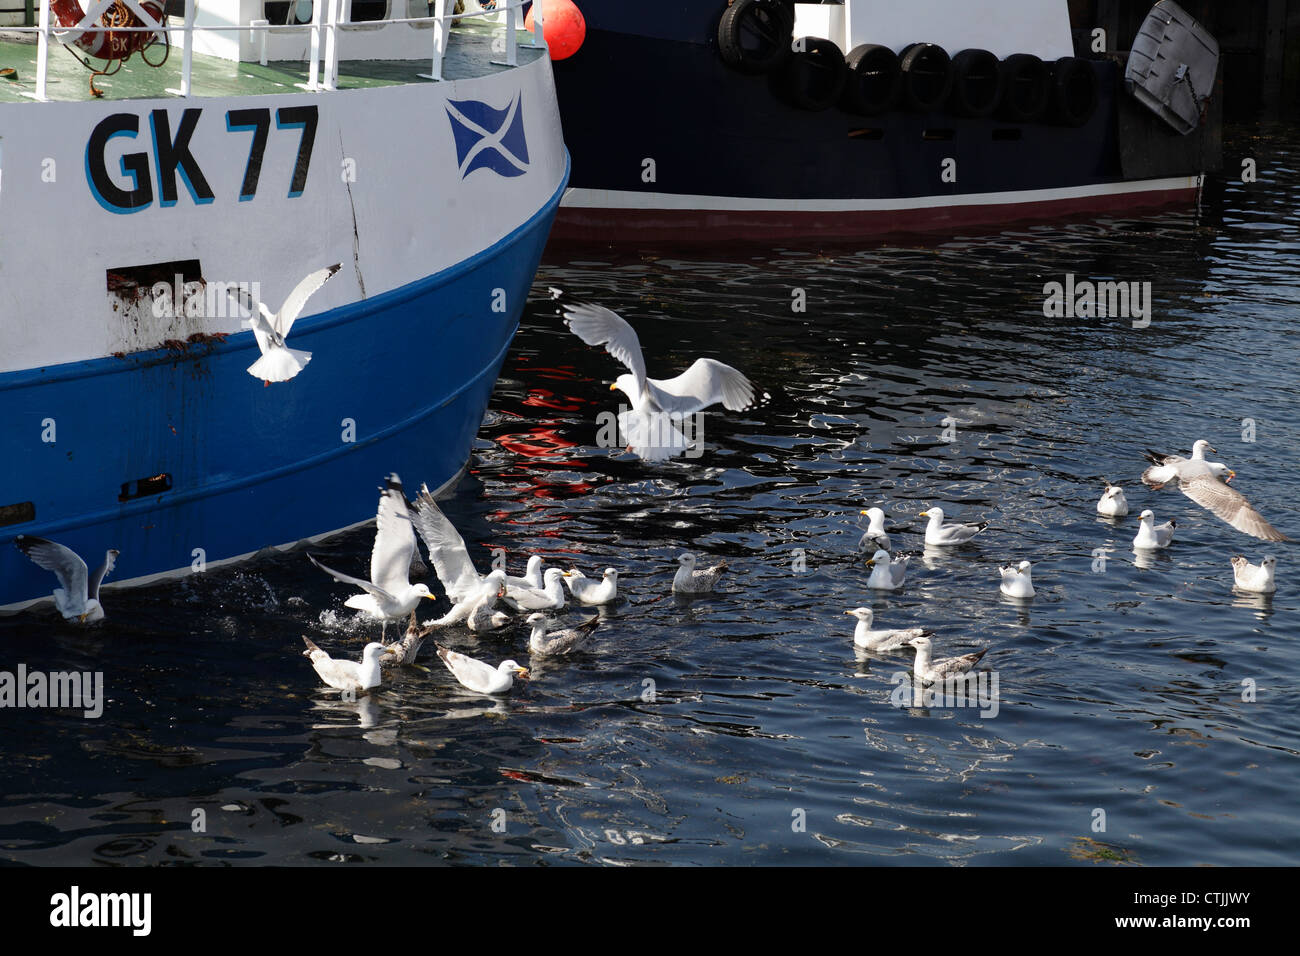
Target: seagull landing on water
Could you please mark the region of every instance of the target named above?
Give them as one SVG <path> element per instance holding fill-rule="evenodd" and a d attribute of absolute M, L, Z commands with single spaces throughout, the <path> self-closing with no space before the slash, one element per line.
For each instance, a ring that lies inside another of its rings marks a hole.
<path fill-rule="evenodd" d="M 1154 464 L 1142 474 L 1142 481 L 1154 489 L 1162 488 L 1171 481 L 1177 481 L 1177 488 L 1189 498 L 1238 530 L 1263 540 L 1282 541 L 1291 540 L 1269 524 L 1241 494 L 1227 484 L 1236 474 L 1221 463 L 1208 462 L 1204 458 L 1204 451 L 1215 451 L 1205 440 L 1198 440 L 1194 445 L 1191 460 L 1175 455 L 1163 455 L 1148 451 L 1146 458 Z"/>
<path fill-rule="evenodd" d="M 567 654 L 580 646 L 591 634 L 599 624 L 599 617 L 593 617 L 572 628 L 568 628 L 550 632 L 546 631 L 546 616 L 540 613 L 533 613 L 526 619 L 531 627 L 529 646 L 530 653 L 537 656 L 557 656 Z"/>
<path fill-rule="evenodd" d="M 919 517 L 929 517 L 924 539 L 927 546 L 949 546 L 962 544 L 968 542 L 978 533 L 988 526 L 988 522 L 980 522 L 976 524 L 944 524 L 945 514 L 941 507 L 933 507 L 920 513 Z"/>
<path fill-rule="evenodd" d="M 66 620 L 83 624 L 100 622 L 106 617 L 99 599 L 100 584 L 113 569 L 120 551 L 108 549 L 103 562 L 90 574 L 86 564 L 72 549 L 46 539 L 32 536 L 18 535 L 14 541 L 15 546 L 38 566 L 55 574 L 61 586 L 53 591 L 56 607 Z"/>
<path fill-rule="evenodd" d="M 1276 592 L 1275 575 L 1276 558 L 1269 556 L 1263 558 L 1260 565 L 1253 565 L 1243 556 L 1235 556 L 1230 560 L 1233 568 L 1235 586 L 1241 590 L 1256 593 L 1272 593 Z"/>
<path fill-rule="evenodd" d="M 615 568 L 606 568 L 601 581 L 597 582 L 587 578 L 580 570 L 575 568 L 563 573 L 564 580 L 575 600 L 584 605 L 596 605 L 612 603 L 616 600 L 618 592 L 617 588 L 618 572 Z"/>
<path fill-rule="evenodd" d="M 866 516 L 868 520 L 868 525 L 858 544 L 858 550 L 862 552 L 881 550 L 890 551 L 890 539 L 884 528 L 885 515 L 882 509 L 873 507 L 859 512 L 859 516 Z"/>
<path fill-rule="evenodd" d="M 1097 503 L 1097 512 L 1103 516 L 1114 517 L 1121 517 L 1129 514 L 1129 506 L 1122 488 L 1106 482 L 1106 490 Z"/>
<path fill-rule="evenodd" d="M 1003 595 L 1014 598 L 1027 599 L 1036 596 L 1031 577 L 1031 562 L 1023 560 L 1016 566 L 1000 567 L 1001 581 L 1000 590 Z"/>
<path fill-rule="evenodd" d="M 919 679 L 928 684 L 964 674 L 973 669 L 987 652 L 987 648 L 974 653 L 956 657 L 931 660 L 932 641 L 928 636 L 919 636 L 907 642 L 916 649 L 916 657 L 914 665 L 914 673 Z"/>
<path fill-rule="evenodd" d="M 629 449 L 646 460 L 665 460 L 687 451 L 691 444 L 677 426 L 682 418 L 720 403 L 730 411 L 741 411 L 754 405 L 754 388 L 745 375 L 733 367 L 710 358 L 698 358 L 686 371 L 672 379 L 656 380 L 647 377 L 645 362 L 637 334 L 625 320 L 609 309 L 587 303 L 560 301 L 567 327 L 588 345 L 603 346 L 610 355 L 631 370 L 617 377 L 610 390 L 622 390 L 632 404 L 632 412 L 619 414 L 619 427 L 629 443 Z M 552 288 L 552 295 L 558 299 L 564 294 Z"/>
<path fill-rule="evenodd" d="M 713 592 L 721 575 L 727 568 L 726 561 L 721 561 L 705 569 L 696 569 L 697 559 L 693 552 L 683 552 L 678 558 L 679 566 L 672 584 L 672 593 L 683 594 L 701 594 Z"/>
<path fill-rule="evenodd" d="M 878 550 L 872 558 L 867 561 L 867 565 L 873 568 L 867 582 L 867 588 L 893 590 L 902 587 L 910 557 L 892 558 L 889 553 L 883 550 Z"/>
<path fill-rule="evenodd" d="M 415 535 L 400 480 L 396 474 L 391 474 L 381 492 L 376 521 L 376 533 L 372 551 L 369 581 L 343 574 L 326 567 L 309 554 L 311 562 L 339 582 L 353 585 L 367 593 L 351 596 L 344 604 L 381 621 L 385 632 L 387 622 L 404 618 L 414 610 L 421 599 L 435 599 L 425 584 L 410 585 L 409 571 L 416 546 Z"/>
<path fill-rule="evenodd" d="M 483 694 L 504 694 L 510 690 L 516 677 L 527 677 L 529 671 L 512 660 L 503 661 L 496 669 L 484 662 L 438 645 L 437 652 L 447 668 L 461 685 L 473 691 Z"/>
<path fill-rule="evenodd" d="M 311 660 L 313 667 L 323 682 L 330 686 L 344 691 L 363 692 L 379 685 L 381 680 L 381 658 L 386 650 L 383 644 L 374 641 L 366 645 L 360 663 L 348 660 L 334 660 L 308 637 L 302 636 L 307 648 L 302 654 Z"/>
<path fill-rule="evenodd" d="M 250 324 L 262 356 L 247 369 L 250 375 L 263 380 L 265 385 L 289 380 L 296 376 L 312 358 L 310 352 L 288 348 L 285 341 L 295 321 L 305 306 L 308 299 L 331 277 L 341 269 L 340 263 L 312 273 L 303 279 L 288 296 L 278 312 L 273 313 L 260 301 L 256 303 L 257 311 L 251 313 Z M 245 307 L 251 309 L 251 302 L 240 302 Z"/>
<path fill-rule="evenodd" d="M 1155 550 L 1167 548 L 1173 539 L 1176 521 L 1172 519 L 1162 525 L 1156 526 L 1154 522 L 1154 513 L 1149 509 L 1143 511 L 1140 516 L 1140 525 L 1137 533 L 1133 541 L 1134 550 Z"/>
<path fill-rule="evenodd" d="M 920 627 L 900 629 L 872 629 L 874 613 L 871 608 L 860 607 L 843 612 L 857 619 L 853 637 L 855 646 L 862 649 L 878 652 L 899 649 L 915 638 L 931 635 L 933 632 Z"/>

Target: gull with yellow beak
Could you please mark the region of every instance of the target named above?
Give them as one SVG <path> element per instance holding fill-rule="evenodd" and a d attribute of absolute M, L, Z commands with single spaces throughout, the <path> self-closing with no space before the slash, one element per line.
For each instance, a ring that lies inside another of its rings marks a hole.
<path fill-rule="evenodd" d="M 974 536 L 988 526 L 988 522 L 980 522 L 976 524 L 944 524 L 945 514 L 941 507 L 932 507 L 926 511 L 921 512 L 919 516 L 929 518 L 924 540 L 927 546 L 950 546 L 963 544 L 970 541 Z"/>
<path fill-rule="evenodd" d="M 648 377 L 639 339 L 631 325 L 613 311 L 593 304 L 560 300 L 568 328 L 588 345 L 603 346 L 609 354 L 628 368 L 630 372 L 618 376 L 610 390 L 622 390 L 632 404 L 632 411 L 619 414 L 619 427 L 631 451 L 648 460 L 665 460 L 686 451 L 691 445 L 678 426 L 683 418 L 720 403 L 729 410 L 740 411 L 754 405 L 754 388 L 744 374 L 730 366 L 711 358 L 698 358 L 686 371 L 671 379 L 657 380 Z M 552 294 L 559 300 L 563 294 L 552 289 Z"/>
<path fill-rule="evenodd" d="M 873 569 L 867 581 L 867 587 L 874 589 L 892 590 L 902 587 L 910 557 L 904 557 L 895 559 L 887 552 L 879 549 L 872 558 L 867 561 L 867 565 Z"/>
<path fill-rule="evenodd" d="M 507 693 L 512 687 L 516 677 L 526 678 L 529 671 L 512 660 L 506 660 L 495 668 L 484 662 L 438 645 L 437 652 L 447 668 L 461 685 L 477 693 L 493 695 Z"/>

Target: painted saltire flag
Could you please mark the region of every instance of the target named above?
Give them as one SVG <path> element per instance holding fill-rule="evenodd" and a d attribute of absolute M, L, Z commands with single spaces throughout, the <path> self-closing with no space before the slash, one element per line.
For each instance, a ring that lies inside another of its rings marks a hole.
<path fill-rule="evenodd" d="M 448 101 L 447 110 L 456 146 L 459 169 L 463 179 L 476 169 L 487 168 L 502 176 L 511 177 L 522 175 L 527 171 L 529 160 L 522 114 L 521 91 L 505 109 L 498 110 L 481 101 Z"/>

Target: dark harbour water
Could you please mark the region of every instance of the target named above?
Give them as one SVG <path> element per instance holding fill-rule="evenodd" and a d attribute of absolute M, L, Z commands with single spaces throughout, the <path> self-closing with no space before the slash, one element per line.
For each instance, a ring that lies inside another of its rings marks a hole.
<path fill-rule="evenodd" d="M 506 548 L 514 571 L 529 551 L 588 571 L 619 566 L 627 599 L 607 614 L 588 653 L 534 667 L 533 680 L 498 702 L 463 692 L 428 648 L 375 697 L 353 704 L 322 688 L 301 652 L 301 633 L 354 658 L 373 631 L 341 604 L 348 595 L 295 552 L 109 597 L 109 622 L 87 633 L 68 629 L 48 611 L 0 620 L 4 667 L 104 671 L 109 703 L 98 721 L 62 712 L 0 711 L 0 861 L 24 864 L 986 864 L 1294 865 L 1300 788 L 1300 566 L 1294 544 L 1267 545 L 1233 531 L 1174 491 L 1148 492 L 1138 483 L 1144 447 L 1183 451 L 1204 437 L 1239 474 L 1235 483 L 1276 526 L 1299 537 L 1300 183 L 1293 130 L 1233 130 L 1226 168 L 1257 158 L 1259 182 L 1230 183 L 1201 210 L 1054 224 L 864 249 L 728 249 L 678 255 L 553 249 L 545 263 L 477 444 L 470 474 L 443 507 L 487 565 L 490 545 Z M 739 366 L 771 399 L 746 413 L 709 413 L 703 458 L 653 466 L 594 446 L 597 412 L 615 407 L 613 360 L 565 331 L 544 300 L 552 283 L 615 308 L 638 327 L 652 375 L 668 376 L 702 353 Z M 892 674 L 909 669 L 911 654 L 857 660 L 844 609 L 871 605 L 884 625 L 933 627 L 939 655 L 988 647 L 985 665 L 999 674 L 999 712 L 891 706 Z M 1043 284 L 1066 277 L 1152 282 L 1153 321 L 1043 318 Z M 857 545 L 856 510 L 879 502 L 903 551 L 915 554 L 905 590 L 873 596 Z M 924 560 L 917 512 L 932 504 L 991 524 L 970 546 Z M 722 593 L 686 604 L 667 595 L 677 553 L 686 547 L 731 563 Z M 1234 595 L 1229 557 L 1276 555 L 1281 585 L 1271 600 Z M 1139 510 L 1179 521 L 1174 547 L 1140 568 L 1130 549 Z M 491 661 L 527 655 L 523 627 L 476 639 L 459 630 L 450 643 Z M 1032 559 L 1038 597 L 1025 607 L 999 596 L 997 564 Z M 317 548 L 341 568 L 365 568 L 372 534 L 361 530 Z M 1126 485 L 1133 514 L 1113 525 L 1094 514 L 1102 475 Z M 794 288 L 806 291 L 807 312 L 791 311 Z M 1244 418 L 1256 422 L 1256 441 L 1241 441 Z M 1107 548 L 1105 571 L 1094 572 L 1094 548 Z M 949 416 L 958 440 L 941 440 Z"/>

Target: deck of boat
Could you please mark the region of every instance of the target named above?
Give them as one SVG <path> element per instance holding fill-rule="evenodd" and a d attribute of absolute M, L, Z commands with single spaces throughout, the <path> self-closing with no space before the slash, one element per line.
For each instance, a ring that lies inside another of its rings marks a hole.
<path fill-rule="evenodd" d="M 195 96 L 234 96 L 271 94 L 294 90 L 307 79 L 308 65 L 305 61 L 270 62 L 264 66 L 256 62 L 237 62 L 195 53 L 192 64 L 191 94 Z M 459 23 L 451 32 L 441 74 L 448 80 L 481 76 L 510 69 L 501 62 L 503 55 L 492 50 L 492 39 L 500 34 L 500 26 L 470 22 Z M 115 75 L 95 78 L 106 99 L 166 98 L 180 86 L 182 51 L 174 47 L 162 67 L 148 67 L 138 53 L 131 56 Z M 418 76 L 429 72 L 431 62 L 428 58 L 413 60 L 339 60 L 337 88 L 342 90 L 430 82 Z M 13 68 L 17 74 L 0 78 L 0 102 L 30 102 L 35 89 L 37 36 L 0 30 L 0 68 Z M 57 43 L 50 44 L 46 95 L 50 101 L 75 102 L 92 99 L 89 86 L 90 72 L 75 56 Z M 532 34 L 519 30 L 518 61 L 523 66 L 544 52 L 531 47 Z M 156 47 L 146 52 L 152 60 L 161 55 Z"/>

